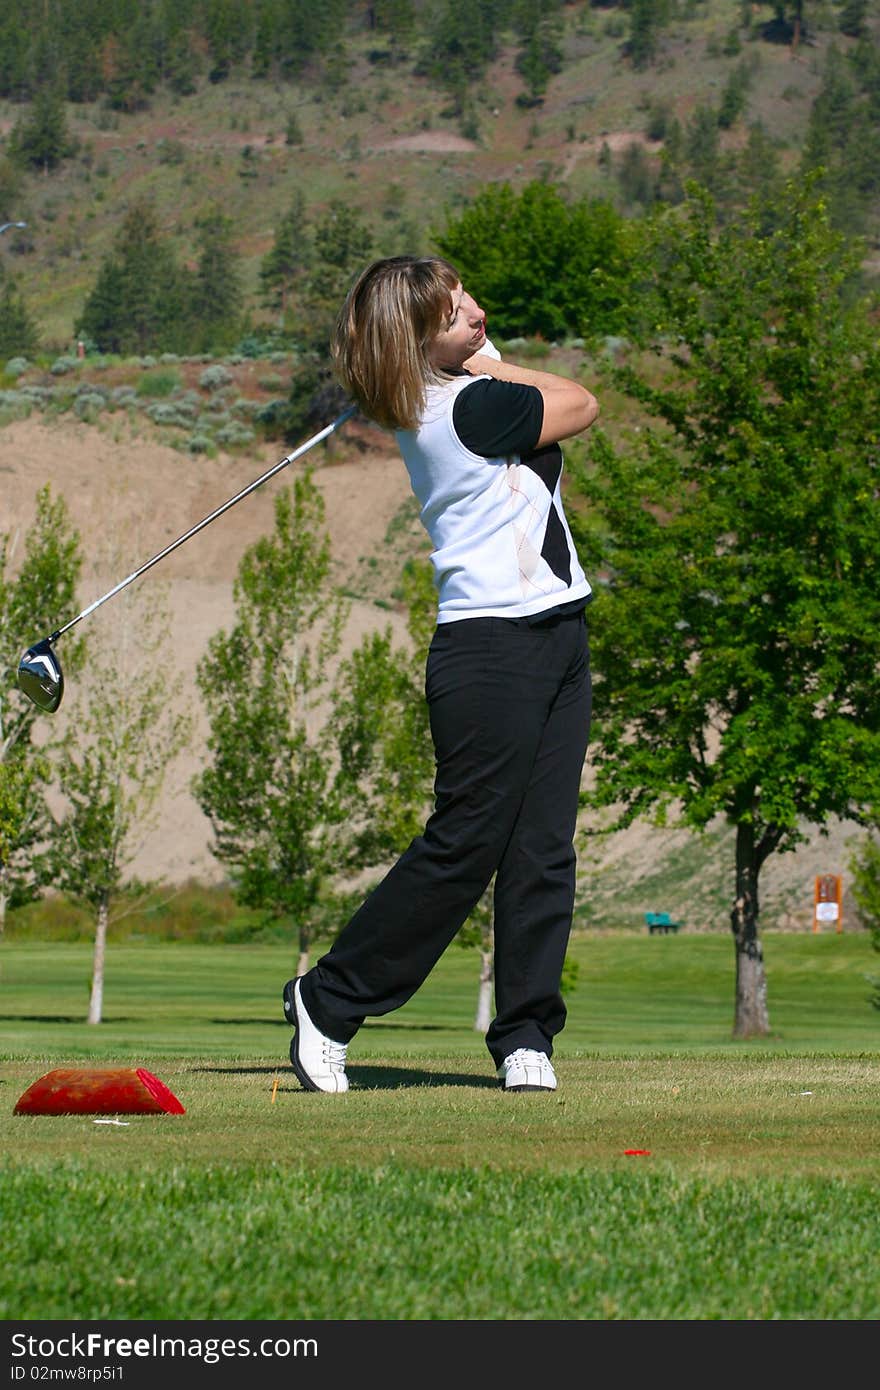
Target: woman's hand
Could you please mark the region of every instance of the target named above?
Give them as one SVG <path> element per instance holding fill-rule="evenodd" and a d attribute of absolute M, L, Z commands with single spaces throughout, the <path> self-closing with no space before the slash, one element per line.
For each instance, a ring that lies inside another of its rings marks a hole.
<path fill-rule="evenodd" d="M 498 380 L 534 386 L 541 392 L 544 405 L 543 422 L 537 448 L 581 433 L 593 424 L 599 413 L 598 402 L 591 392 L 575 381 L 555 374 L 522 367 L 478 352 L 464 362 L 464 368 L 473 375 L 488 375 Z"/>

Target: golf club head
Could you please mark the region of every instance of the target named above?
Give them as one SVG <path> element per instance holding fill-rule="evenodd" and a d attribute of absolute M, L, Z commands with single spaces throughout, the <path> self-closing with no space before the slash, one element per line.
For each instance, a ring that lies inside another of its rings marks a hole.
<path fill-rule="evenodd" d="M 45 638 L 27 649 L 21 658 L 18 669 L 18 686 L 28 698 L 41 709 L 50 713 L 55 712 L 61 703 L 64 687 L 64 678 L 60 663 L 52 648 L 50 638 Z"/>

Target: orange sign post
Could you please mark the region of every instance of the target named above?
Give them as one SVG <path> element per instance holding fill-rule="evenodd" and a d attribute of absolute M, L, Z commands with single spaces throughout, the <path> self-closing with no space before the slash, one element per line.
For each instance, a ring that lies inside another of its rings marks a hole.
<path fill-rule="evenodd" d="M 825 925 L 833 923 L 837 932 L 842 932 L 842 878 L 838 875 L 817 875 L 815 879 L 813 932 L 819 932 Z"/>

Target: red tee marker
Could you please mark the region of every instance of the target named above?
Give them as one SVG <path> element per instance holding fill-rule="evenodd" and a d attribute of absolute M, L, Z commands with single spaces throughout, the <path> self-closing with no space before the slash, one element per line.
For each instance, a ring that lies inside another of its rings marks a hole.
<path fill-rule="evenodd" d="M 14 1108 L 14 1114 L 48 1114 L 53 1115 L 76 1114 L 185 1113 L 185 1108 L 164 1083 L 146 1069 L 56 1069 L 39 1078 L 22 1095 Z"/>

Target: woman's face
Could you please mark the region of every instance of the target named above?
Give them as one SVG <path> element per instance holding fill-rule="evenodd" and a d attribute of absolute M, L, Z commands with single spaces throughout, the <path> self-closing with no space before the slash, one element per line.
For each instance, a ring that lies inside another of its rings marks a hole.
<path fill-rule="evenodd" d="M 467 359 L 482 348 L 486 341 L 485 314 L 470 294 L 458 283 L 452 292 L 450 308 L 443 325 L 431 344 L 429 355 L 432 365 L 442 370 L 454 370 L 460 368 Z"/>

